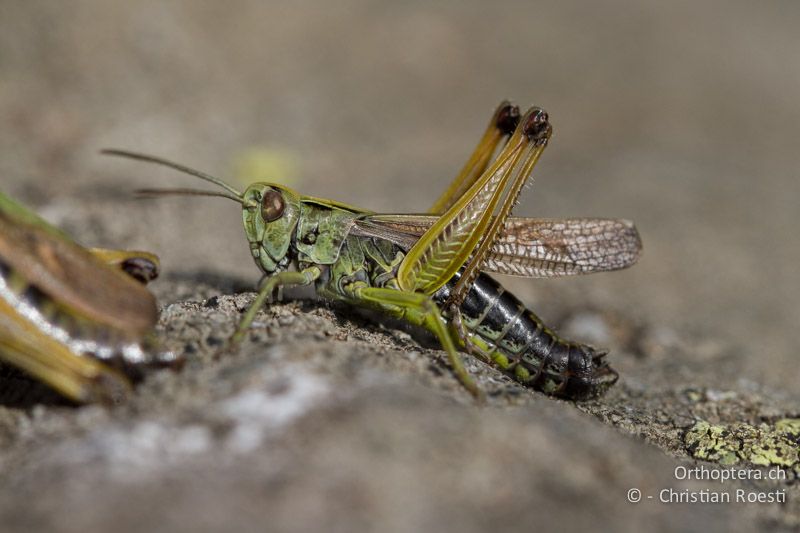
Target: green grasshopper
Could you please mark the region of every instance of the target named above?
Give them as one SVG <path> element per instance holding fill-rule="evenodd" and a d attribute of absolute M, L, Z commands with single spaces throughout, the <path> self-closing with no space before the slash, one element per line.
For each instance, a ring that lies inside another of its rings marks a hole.
<path fill-rule="evenodd" d="M 484 134 L 464 168 L 426 215 L 379 214 L 329 200 L 305 196 L 275 183 L 253 183 L 243 193 L 212 176 L 157 157 L 119 150 L 108 150 L 104 153 L 162 164 L 221 186 L 226 192 L 199 191 L 192 189 L 147 189 L 139 192 L 145 195 L 188 194 L 222 196 L 242 204 L 245 232 L 254 260 L 265 276 L 257 297 L 245 313 L 231 342 L 240 343 L 259 310 L 279 287 L 314 285 L 319 296 L 377 310 L 428 330 L 438 338 L 458 379 L 476 396 L 481 394 L 457 354 L 460 347 L 524 384 L 555 395 L 578 399 L 595 395 L 614 383 L 618 376 L 603 359 L 605 354 L 587 345 L 562 339 L 518 300 L 482 271 L 532 277 L 551 277 L 627 268 L 637 260 L 642 245 L 633 223 L 625 220 L 576 218 L 559 220 L 509 217 L 520 192 L 551 137 L 552 131 L 546 112 L 534 106 L 521 116 L 518 108 L 505 101 L 496 110 Z"/>
<path fill-rule="evenodd" d="M 0 192 L 0 361 L 16 366 L 76 402 L 116 402 L 127 396 L 131 389 L 130 378 L 137 378 L 142 365 L 153 363 L 170 363 L 170 354 L 148 355 L 149 335 L 157 321 L 158 311 L 155 299 L 142 285 L 157 276 L 159 264 L 155 254 L 81 247 L 67 235 Z"/>

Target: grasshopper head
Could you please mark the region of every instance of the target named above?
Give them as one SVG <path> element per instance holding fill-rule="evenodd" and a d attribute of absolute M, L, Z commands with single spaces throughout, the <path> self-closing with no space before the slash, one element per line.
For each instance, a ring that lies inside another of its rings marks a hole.
<path fill-rule="evenodd" d="M 243 221 L 251 252 L 259 268 L 267 274 L 279 272 L 287 268 L 292 258 L 289 255 L 291 240 L 300 215 L 300 198 L 297 193 L 287 188 L 268 183 L 253 183 L 242 193 L 220 179 L 200 171 L 160 157 L 118 149 L 105 149 L 101 153 L 163 165 L 216 185 L 225 191 L 214 191 L 180 188 L 141 189 L 137 191 L 140 196 L 146 197 L 170 195 L 182 195 L 223 197 L 241 204 L 243 208 Z"/>
<path fill-rule="evenodd" d="M 243 222 L 251 253 L 259 268 L 267 274 L 283 271 L 289 264 L 291 258 L 289 254 L 290 245 L 300 213 L 300 199 L 298 194 L 291 190 L 274 184 L 264 183 L 254 183 L 247 188 L 242 195 L 243 203 Z"/>

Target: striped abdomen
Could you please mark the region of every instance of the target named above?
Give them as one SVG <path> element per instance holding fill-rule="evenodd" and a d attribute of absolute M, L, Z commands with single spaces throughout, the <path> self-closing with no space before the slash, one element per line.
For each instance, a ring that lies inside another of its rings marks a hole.
<path fill-rule="evenodd" d="M 470 342 L 479 354 L 489 359 L 517 381 L 551 394 L 577 399 L 589 397 L 601 392 L 614 383 L 619 375 L 602 359 L 606 352 L 599 352 L 590 346 L 560 338 L 555 332 L 546 327 L 538 317 L 496 281 L 486 274 L 480 274 L 471 287 L 461 307 L 462 321 Z M 459 276 L 457 275 L 433 296 L 437 304 L 444 306 L 451 290 Z"/>

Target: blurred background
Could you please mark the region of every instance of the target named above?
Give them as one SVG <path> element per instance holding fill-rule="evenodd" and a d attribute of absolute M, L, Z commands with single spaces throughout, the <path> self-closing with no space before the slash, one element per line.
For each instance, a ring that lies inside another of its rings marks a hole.
<path fill-rule="evenodd" d="M 679 332 L 685 328 L 729 341 L 738 373 L 748 379 L 792 390 L 797 378 L 794 330 L 800 322 L 797 266 L 800 262 L 798 142 L 800 138 L 800 4 L 792 1 L 615 1 L 509 2 L 491 6 L 484 2 L 204 2 L 4 1 L 0 1 L 0 167 L 3 191 L 23 200 L 65 228 L 92 220 L 93 233 L 78 235 L 86 243 L 148 248 L 161 255 L 166 273 L 202 269 L 258 281 L 242 235 L 238 207 L 219 199 L 171 199 L 148 203 L 127 201 L 135 187 L 198 185 L 172 172 L 97 155 L 102 147 L 117 147 L 163 155 L 243 185 L 242 180 L 262 176 L 305 192 L 387 212 L 424 211 L 463 164 L 495 106 L 503 98 L 548 109 L 556 133 L 516 214 L 530 216 L 597 216 L 630 218 L 636 222 L 646 247 L 641 261 L 633 270 L 578 279 L 509 283 L 532 305 L 542 290 L 562 295 L 574 306 L 608 307 Z"/>

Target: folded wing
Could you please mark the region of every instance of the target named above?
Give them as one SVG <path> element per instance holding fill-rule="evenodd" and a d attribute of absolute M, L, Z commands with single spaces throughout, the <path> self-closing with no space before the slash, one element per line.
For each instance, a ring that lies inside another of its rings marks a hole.
<path fill-rule="evenodd" d="M 553 219 L 509 217 L 499 233 L 482 267 L 484 271 L 527 277 L 556 277 L 616 270 L 630 266 L 638 260 L 642 246 L 638 232 L 632 222 L 622 219 L 588 218 Z M 354 231 L 362 235 L 388 239 L 407 250 L 438 217 L 426 215 L 381 215 L 367 215 L 357 221 Z"/>

